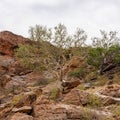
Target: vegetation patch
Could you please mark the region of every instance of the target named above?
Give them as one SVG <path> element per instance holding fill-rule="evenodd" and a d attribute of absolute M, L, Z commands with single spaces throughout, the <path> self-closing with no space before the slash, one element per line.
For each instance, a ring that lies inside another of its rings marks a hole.
<path fill-rule="evenodd" d="M 15 95 L 12 100 L 12 103 L 10 103 L 14 106 L 18 104 L 22 97 L 22 95 Z"/>
<path fill-rule="evenodd" d="M 112 113 L 113 113 L 116 119 L 120 119 L 120 105 L 116 106 L 116 107 L 112 109 Z"/>
<path fill-rule="evenodd" d="M 87 108 L 83 108 L 82 113 L 82 114 L 81 118 L 82 116 L 81 120 L 104 120 L 105 118 L 106 117 L 102 115 L 98 115 L 95 110 L 91 110 Z"/>
<path fill-rule="evenodd" d="M 102 107 L 102 103 L 100 98 L 96 96 L 91 94 L 90 96 L 89 94 L 89 101 L 87 105 L 88 107 L 92 107 L 97 108 Z"/>
<path fill-rule="evenodd" d="M 82 68 L 79 68 L 69 72 L 68 75 L 70 77 L 76 77 L 80 79 L 83 78 L 85 72 L 84 68 L 80 67 Z"/>
<path fill-rule="evenodd" d="M 78 86 L 76 87 L 81 90 L 85 90 L 84 84 L 82 84 Z"/>
<path fill-rule="evenodd" d="M 55 100 L 56 100 L 59 94 L 60 90 L 59 88 L 55 88 L 53 89 L 52 89 L 50 97 L 50 99 Z"/>
<path fill-rule="evenodd" d="M 46 85 L 54 81 L 56 80 L 51 79 L 47 79 L 41 78 L 35 82 L 33 86 L 35 86 Z"/>

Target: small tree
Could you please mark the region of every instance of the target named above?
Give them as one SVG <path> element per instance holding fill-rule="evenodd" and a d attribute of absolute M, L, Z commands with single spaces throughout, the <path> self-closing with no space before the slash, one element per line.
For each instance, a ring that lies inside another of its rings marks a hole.
<path fill-rule="evenodd" d="M 56 51 L 57 61 L 56 61 L 58 68 L 59 66 L 59 80 L 62 81 L 62 76 L 63 78 L 62 71 L 63 66 L 67 60 L 66 57 L 65 52 L 65 48 L 68 48 L 71 44 L 71 37 L 67 35 L 67 29 L 63 24 L 59 23 L 54 29 L 55 33 L 54 34 L 53 44 L 57 46 L 57 53 Z"/>
<path fill-rule="evenodd" d="M 67 28 L 64 26 L 66 25 L 64 25 L 60 23 L 59 22 L 58 26 L 55 26 L 54 30 L 55 30 L 53 42 L 57 47 L 62 48 L 66 47 L 66 43 L 67 33 Z"/>
<path fill-rule="evenodd" d="M 111 31 L 108 33 L 104 31 L 100 30 L 101 36 L 101 38 L 97 37 L 92 38 L 93 43 L 92 43 L 94 47 L 100 47 L 105 49 L 108 50 L 110 46 L 117 44 L 118 44 L 120 39 L 117 37 L 117 32 L 115 31 Z"/>
<path fill-rule="evenodd" d="M 87 38 L 87 36 L 84 30 L 83 30 L 79 28 L 78 27 L 74 35 L 74 36 L 73 40 L 74 38 L 74 47 L 81 47 L 85 45 L 85 42 Z"/>
<path fill-rule="evenodd" d="M 100 73 L 101 75 L 104 68 L 104 65 L 106 65 L 110 63 L 114 64 L 115 63 L 115 59 L 114 58 L 118 59 L 114 56 L 116 56 L 116 54 L 119 60 L 118 52 L 118 48 L 120 47 L 116 46 L 116 44 L 119 44 L 119 38 L 117 36 L 117 32 L 113 31 L 111 31 L 108 33 L 104 32 L 106 31 L 101 31 L 100 30 L 102 37 L 100 38 L 97 37 L 93 38 L 93 44 L 94 48 L 90 49 L 88 56 L 88 63 L 98 68 L 100 68 Z"/>
<path fill-rule="evenodd" d="M 97 37 L 96 37 L 92 39 L 93 41 L 93 46 L 96 48 L 103 48 L 104 50 L 104 52 L 102 53 L 104 57 L 105 60 L 110 47 L 115 45 L 119 44 L 119 40 L 120 40 L 117 36 L 117 32 L 115 31 L 111 31 L 108 33 L 104 31 L 100 30 L 101 36 L 101 38 Z"/>
<path fill-rule="evenodd" d="M 119 65 L 120 63 L 120 45 L 118 44 L 116 45 L 111 46 L 107 52 L 107 56 L 111 59 L 110 60 L 114 62 L 114 64 Z"/>
<path fill-rule="evenodd" d="M 51 28 L 47 28 L 46 26 L 38 25 L 34 26 L 36 27 L 30 27 L 29 29 L 30 39 L 36 41 L 42 42 L 43 41 L 51 41 L 52 37 L 52 33 Z"/>
<path fill-rule="evenodd" d="M 103 48 L 97 47 L 99 48 L 93 48 L 89 49 L 88 56 L 88 60 L 87 58 L 88 64 L 89 64 L 97 68 L 101 68 L 100 67 L 104 58 L 104 52 L 105 52 L 104 48 Z"/>

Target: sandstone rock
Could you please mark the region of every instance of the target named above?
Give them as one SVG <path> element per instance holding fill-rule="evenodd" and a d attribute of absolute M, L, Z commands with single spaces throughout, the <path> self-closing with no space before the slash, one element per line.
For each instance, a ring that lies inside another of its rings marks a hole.
<path fill-rule="evenodd" d="M 51 103 L 49 104 L 45 104 L 35 105 L 34 108 L 34 116 L 35 120 L 81 120 L 86 119 L 93 120 L 97 119 L 98 120 L 102 120 L 104 115 L 101 113 L 97 114 L 97 112 L 88 109 L 84 110 L 84 108 L 75 106 L 76 105 L 68 105 L 60 103 L 56 104 L 57 103 Z M 87 112 L 87 117 L 86 115 Z"/>
<path fill-rule="evenodd" d="M 63 75 L 66 76 L 68 72 L 74 69 L 82 67 L 83 68 L 87 67 L 87 65 L 84 59 L 83 59 L 79 57 L 76 56 L 74 57 L 69 61 L 67 61 L 69 62 L 65 64 L 65 67 L 64 65 L 62 72 L 63 70 Z"/>
<path fill-rule="evenodd" d="M 36 105 L 45 104 L 50 104 L 51 102 L 48 96 L 42 95 L 39 97 L 38 97 L 35 103 Z"/>
<path fill-rule="evenodd" d="M 13 107 L 12 112 L 18 112 L 27 113 L 27 114 L 31 113 L 32 109 L 32 107 L 30 106 L 24 106 L 20 108 L 14 108 Z"/>
<path fill-rule="evenodd" d="M 86 83 L 84 86 L 85 89 L 89 89 L 91 86 L 91 84 L 90 83 Z"/>
<path fill-rule="evenodd" d="M 114 104 L 116 104 L 118 102 L 116 101 L 110 97 L 108 97 L 103 100 L 103 105 L 108 106 Z"/>
<path fill-rule="evenodd" d="M 23 95 L 25 96 L 23 100 L 26 106 L 27 105 L 31 105 L 37 98 L 37 97 L 36 93 L 31 91 L 32 92 L 27 92 Z"/>
<path fill-rule="evenodd" d="M 6 105 L 10 103 L 12 99 L 13 96 L 8 94 L 7 96 L 4 96 L 0 98 L 0 104 L 1 102 L 0 107 L 2 105 Z"/>
<path fill-rule="evenodd" d="M 37 86 L 37 87 L 35 86 L 35 87 L 30 87 L 30 84 L 29 84 L 29 87 L 27 85 L 26 92 L 33 91 L 37 96 L 40 96 L 42 94 L 42 90 L 41 87 Z M 33 84 L 31 84 L 32 86 Z M 28 85 L 28 84 L 27 84 Z"/>
<path fill-rule="evenodd" d="M 78 89 L 74 89 L 72 90 L 68 93 L 67 93 L 62 101 L 63 103 L 68 104 L 80 105 L 84 106 L 85 105 L 89 102 L 89 94 L 83 91 L 77 90 Z"/>
<path fill-rule="evenodd" d="M 17 107 L 29 106 L 33 104 L 32 103 L 36 101 L 37 97 L 37 95 L 32 91 L 30 92 L 26 92 L 26 93 L 14 96 L 12 102 L 13 100 L 13 105 Z"/>
<path fill-rule="evenodd" d="M 7 75 L 6 73 L 5 75 L 1 77 L 1 83 L 2 87 L 6 87 L 5 86 L 9 81 L 11 81 L 11 76 Z"/>
<path fill-rule="evenodd" d="M 76 79 L 77 80 L 67 81 L 62 81 L 63 91 L 63 93 L 68 93 L 66 92 L 73 88 L 78 86 L 80 84 L 80 80 Z"/>
<path fill-rule="evenodd" d="M 16 113 L 8 120 L 33 120 L 33 117 L 22 113 Z"/>
<path fill-rule="evenodd" d="M 33 90 L 36 95 L 39 96 L 42 94 L 42 89 L 39 87 L 38 87 Z"/>
<path fill-rule="evenodd" d="M 112 84 L 114 85 L 107 85 L 105 88 L 101 90 L 101 94 L 113 97 L 119 97 L 120 95 L 119 91 L 120 89 L 120 85 L 116 85 Z"/>
<path fill-rule="evenodd" d="M 4 56 L 0 55 L 0 66 L 7 68 L 14 62 L 14 58 L 13 58 L 9 56 Z M 6 45 L 6 47 L 7 47 L 7 46 Z"/>
<path fill-rule="evenodd" d="M 18 47 L 18 45 L 27 43 L 30 41 L 28 39 L 18 35 L 11 33 L 13 32 L 6 31 L 2 31 L 4 32 L 0 32 L 0 44 L 1 42 L 0 47 L 0 53 L 3 54 L 11 56 L 15 55 L 14 54 L 14 49 Z"/>
<path fill-rule="evenodd" d="M 4 106 L 6 107 L 1 110 L 0 111 L 0 120 L 6 120 L 4 119 L 8 116 L 12 109 L 9 105 L 9 107 Z"/>
<path fill-rule="evenodd" d="M 8 69 L 4 67 L 1 66 L 0 69 L 0 77 L 1 77 L 7 73 Z"/>
<path fill-rule="evenodd" d="M 15 61 L 9 68 L 9 74 L 14 76 L 17 75 L 21 76 L 26 75 L 29 73 L 33 72 L 32 71 L 22 67 L 23 66 L 21 66 L 19 61 Z"/>
<path fill-rule="evenodd" d="M 21 80 L 16 80 L 11 78 L 12 80 L 6 83 L 5 88 L 8 92 L 12 92 L 14 94 L 19 94 L 21 91 L 22 93 L 22 91 L 25 86 L 26 82 Z"/>

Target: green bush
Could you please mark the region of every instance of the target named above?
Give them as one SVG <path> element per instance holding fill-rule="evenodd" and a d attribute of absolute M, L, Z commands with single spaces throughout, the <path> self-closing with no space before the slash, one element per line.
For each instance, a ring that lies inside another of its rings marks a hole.
<path fill-rule="evenodd" d="M 76 69 L 69 72 L 68 75 L 70 77 L 76 77 L 80 79 L 82 78 L 80 77 L 83 77 L 85 72 L 84 68 L 81 67 L 81 68 Z"/>
<path fill-rule="evenodd" d="M 49 54 L 42 48 L 44 47 L 39 47 L 39 45 L 20 45 L 18 49 L 16 49 L 16 54 L 15 52 L 16 59 L 19 59 L 20 63 L 21 66 L 28 69 L 32 70 L 41 71 L 47 70 L 49 66 L 47 63 L 48 63 L 48 58 L 47 54 Z"/>
<path fill-rule="evenodd" d="M 120 46 L 118 45 L 113 45 L 115 46 L 111 46 L 108 51 L 108 55 L 110 55 L 112 60 L 115 60 L 113 61 L 117 64 L 120 64 Z"/>
<path fill-rule="evenodd" d="M 91 48 L 88 53 L 88 57 L 87 61 L 89 65 L 96 66 L 94 67 L 99 68 L 101 64 L 102 60 L 103 62 L 104 56 L 104 49 L 102 48 Z"/>
<path fill-rule="evenodd" d="M 51 92 L 50 99 L 55 100 L 56 100 L 60 91 L 61 90 L 57 88 L 53 88 Z"/>
<path fill-rule="evenodd" d="M 116 64 L 120 64 L 120 45 L 118 44 L 119 45 L 114 45 L 110 46 L 108 49 L 101 48 L 103 47 L 99 48 L 101 47 L 95 48 L 91 48 L 88 53 L 88 60 L 87 58 L 88 64 L 89 64 L 96 67 L 97 68 L 98 68 L 103 64 L 104 60 L 105 59 L 109 61 L 111 61 Z"/>
<path fill-rule="evenodd" d="M 89 97 L 89 102 L 87 106 L 90 107 L 98 108 L 102 106 L 102 103 L 99 97 L 96 96 L 91 94 Z"/>

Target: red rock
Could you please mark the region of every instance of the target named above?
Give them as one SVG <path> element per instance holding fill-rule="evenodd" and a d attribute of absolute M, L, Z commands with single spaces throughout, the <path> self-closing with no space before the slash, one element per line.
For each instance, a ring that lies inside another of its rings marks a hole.
<path fill-rule="evenodd" d="M 87 111 L 89 111 L 87 114 L 89 116 L 86 116 L 86 111 L 86 110 L 83 109 L 85 108 L 74 106 L 76 105 L 68 105 L 60 103 L 59 104 L 57 103 L 58 104 L 52 103 L 49 104 L 45 104 L 35 105 L 34 108 L 34 116 L 35 120 L 80 120 L 87 119 L 94 120 L 92 119 L 96 118 L 96 120 L 102 120 L 103 118 L 101 117 L 105 116 L 101 113 L 99 116 L 95 111 L 91 111 L 88 108 Z"/>
<path fill-rule="evenodd" d="M 72 90 L 68 93 L 67 93 L 62 101 L 63 103 L 68 104 L 81 105 L 86 105 L 89 101 L 89 95 L 88 97 L 89 94 L 83 91 L 77 90 L 78 89 L 74 89 Z"/>
<path fill-rule="evenodd" d="M 113 99 L 109 97 L 105 98 L 103 101 L 103 105 L 108 106 L 112 104 L 116 104 L 117 102 Z"/>
<path fill-rule="evenodd" d="M 22 113 L 16 113 L 11 117 L 12 118 L 8 120 L 33 120 L 33 117 Z"/>
<path fill-rule="evenodd" d="M 119 97 L 120 95 L 119 91 L 120 89 L 120 85 L 107 85 L 101 92 L 101 94 L 113 97 Z"/>
<path fill-rule="evenodd" d="M 14 49 L 18 47 L 18 45 L 28 43 L 29 41 L 30 40 L 19 35 L 13 34 L 12 32 L 6 31 L 2 31 L 4 32 L 0 32 L 0 53 L 3 54 L 11 56 L 15 55 L 14 54 Z"/>
<path fill-rule="evenodd" d="M 74 57 L 69 61 L 67 62 L 63 68 L 63 75 L 67 75 L 68 72 L 74 69 L 82 67 L 85 68 L 83 67 L 87 67 L 87 64 L 86 64 L 84 59 L 82 59 L 79 57 L 76 56 Z"/>
<path fill-rule="evenodd" d="M 20 108 L 14 108 L 13 107 L 12 112 L 17 112 L 28 113 L 29 114 L 31 112 L 32 108 L 31 106 L 24 106 Z"/>

